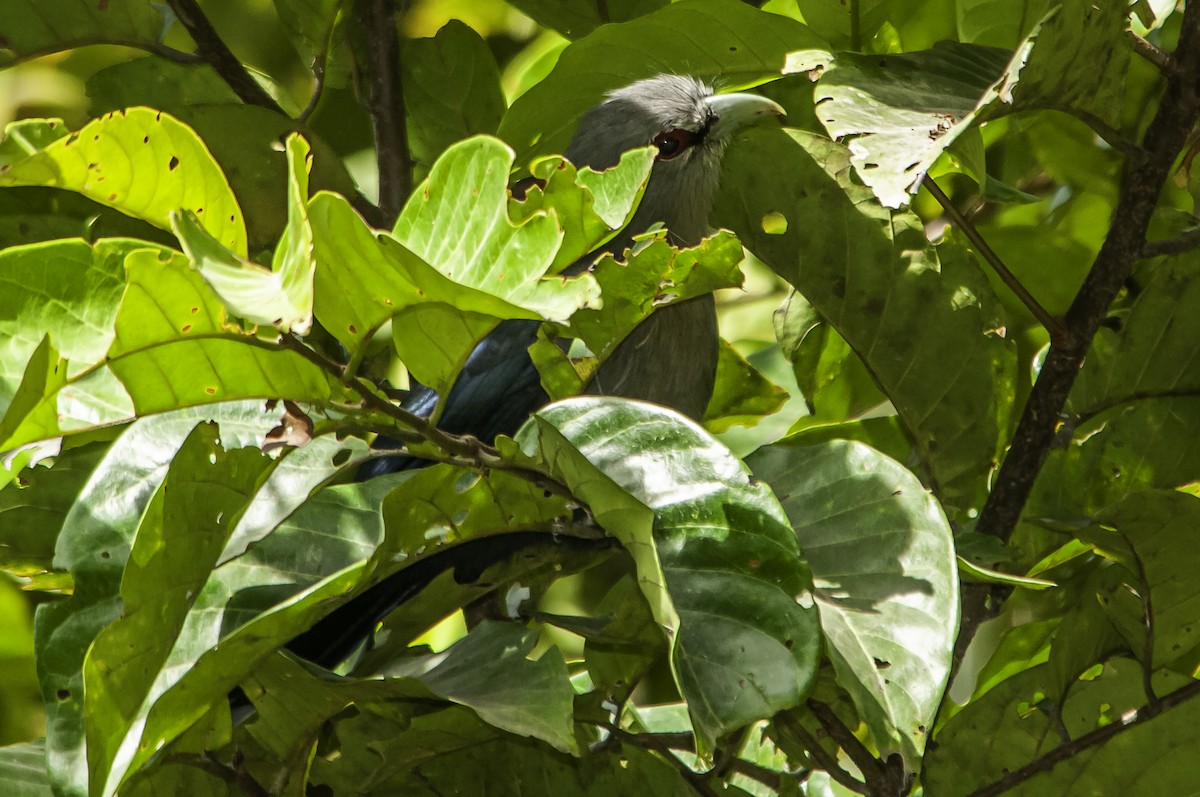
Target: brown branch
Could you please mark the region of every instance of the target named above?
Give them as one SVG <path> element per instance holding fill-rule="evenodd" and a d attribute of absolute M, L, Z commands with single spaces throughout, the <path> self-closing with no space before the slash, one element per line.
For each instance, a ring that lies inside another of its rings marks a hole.
<path fill-rule="evenodd" d="M 977 531 L 1008 541 L 1054 440 L 1065 402 L 1095 333 L 1142 250 L 1149 221 L 1172 165 L 1200 115 L 1200 3 L 1186 8 L 1176 57 L 1178 72 L 1171 76 L 1143 144 L 1144 156 L 1127 160 L 1122 187 L 1109 233 L 1065 318 L 1065 335 L 1061 343 L 1052 345 L 1026 404 L 1009 449 L 978 522 Z"/>
<path fill-rule="evenodd" d="M 1116 722 L 1102 727 L 1058 747 L 1017 770 L 1009 773 L 996 781 L 971 793 L 968 797 L 994 797 L 1042 773 L 1049 772 L 1058 764 L 1089 748 L 1103 744 L 1115 736 L 1138 726 L 1195 697 L 1200 694 L 1200 681 L 1194 681 L 1161 698 L 1156 708 L 1150 706 L 1137 710 L 1132 716 L 1126 715 Z"/>
<path fill-rule="evenodd" d="M 377 160 L 379 191 L 379 206 L 385 226 L 391 226 L 412 189 L 413 165 L 409 149 L 403 91 L 400 75 L 399 41 L 394 0 L 356 0 L 355 15 L 359 29 L 368 39 L 359 61 L 360 89 L 372 121 Z"/>
<path fill-rule="evenodd" d="M 1176 69 L 1172 56 L 1131 30 L 1125 31 L 1132 42 L 1133 51 L 1156 67 L 1164 76 L 1173 76 Z"/>
<path fill-rule="evenodd" d="M 1151 242 L 1146 242 L 1143 246 L 1139 256 L 1142 260 L 1160 256 L 1180 254 L 1200 246 L 1200 227 L 1187 230 L 1173 237 Z"/>
<path fill-rule="evenodd" d="M 941 205 L 953 224 L 966 236 L 1005 284 L 1018 298 L 1043 326 L 1049 334 L 1052 341 L 1064 339 L 1065 330 L 1061 321 L 1043 308 L 1040 304 L 991 248 L 975 226 L 960 212 L 932 178 L 926 176 L 922 184 Z"/>
<path fill-rule="evenodd" d="M 900 756 L 891 757 L 886 761 L 879 759 L 857 738 L 851 730 L 829 706 L 815 699 L 809 699 L 806 705 L 829 735 L 836 741 L 863 775 L 869 794 L 878 797 L 898 797 L 908 791 Z"/>
<path fill-rule="evenodd" d="M 828 774 L 836 782 L 845 788 L 856 793 L 865 795 L 869 793 L 867 784 L 857 780 L 848 772 L 823 748 L 814 736 L 790 715 L 781 713 L 775 716 L 773 720 L 781 729 L 795 737 L 808 752 L 817 766 Z"/>
<path fill-rule="evenodd" d="M 209 754 L 181 754 L 170 754 L 163 763 L 172 763 L 197 768 L 251 797 L 271 797 L 271 793 L 249 773 L 235 762 L 233 766 L 225 764 Z"/>
<path fill-rule="evenodd" d="M 253 78 L 241 62 L 231 51 L 222 39 L 195 0 L 167 0 L 171 9 L 195 42 L 197 55 L 210 65 L 245 103 L 262 107 L 285 116 L 284 111 L 275 101 Z"/>

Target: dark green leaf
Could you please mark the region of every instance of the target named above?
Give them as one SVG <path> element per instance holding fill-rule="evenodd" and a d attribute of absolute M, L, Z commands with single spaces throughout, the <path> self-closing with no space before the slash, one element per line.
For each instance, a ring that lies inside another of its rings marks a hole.
<path fill-rule="evenodd" d="M 746 460 L 756 477 L 766 480 L 779 495 L 812 570 L 822 627 L 840 684 L 849 693 L 883 754 L 898 750 L 913 768 L 919 763 L 950 671 L 951 655 L 958 628 L 958 587 L 951 530 L 940 508 L 915 477 L 898 464 L 861 444 L 835 442 L 802 448 L 766 447 Z"/>

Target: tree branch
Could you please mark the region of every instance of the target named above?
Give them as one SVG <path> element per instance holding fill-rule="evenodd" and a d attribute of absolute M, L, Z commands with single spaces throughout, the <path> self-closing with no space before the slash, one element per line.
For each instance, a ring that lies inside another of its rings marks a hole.
<path fill-rule="evenodd" d="M 1180 254 L 1200 246 L 1200 226 L 1185 231 L 1171 238 L 1145 243 L 1142 248 L 1139 256 L 1142 260 L 1160 256 Z"/>
<path fill-rule="evenodd" d="M 1116 722 L 1102 727 L 1058 747 L 1017 770 L 1013 771 L 996 781 L 971 793 L 968 797 L 994 797 L 1042 773 L 1049 772 L 1059 763 L 1076 755 L 1084 750 L 1103 744 L 1115 736 L 1146 722 L 1172 708 L 1200 695 L 1200 681 L 1194 681 L 1158 700 L 1157 708 L 1148 706 L 1126 715 Z"/>
<path fill-rule="evenodd" d="M 1054 440 L 1065 402 L 1092 340 L 1112 302 L 1142 252 L 1149 221 L 1172 166 L 1200 115 L 1200 3 L 1185 9 L 1178 49 L 1174 57 L 1178 70 L 1167 79 L 1167 86 L 1143 144 L 1144 156 L 1126 160 L 1124 180 L 1111 226 L 1105 241 L 1065 318 L 1064 340 L 1051 348 L 1026 404 L 1012 442 L 978 522 L 977 531 L 1008 541 Z"/>
<path fill-rule="evenodd" d="M 902 762 L 897 755 L 885 761 L 877 757 L 862 743 L 829 706 L 815 699 L 808 699 L 807 706 L 826 731 L 841 747 L 863 775 L 868 793 L 874 797 L 898 797 L 907 792 Z"/>
<path fill-rule="evenodd" d="M 400 79 L 399 41 L 394 0 L 356 0 L 355 12 L 359 28 L 368 38 L 366 51 L 358 62 L 361 80 L 360 87 L 372 120 L 376 150 L 379 190 L 379 207 L 386 227 L 391 226 L 412 189 L 413 162 L 408 145 L 403 89 Z"/>
<path fill-rule="evenodd" d="M 859 794 L 870 794 L 867 784 L 859 781 L 839 765 L 837 761 L 825 751 L 818 740 L 794 718 L 785 713 L 775 715 L 773 721 L 785 731 L 795 737 L 804 747 L 818 767 L 827 773 L 836 782 L 845 788 Z"/>
<path fill-rule="evenodd" d="M 1132 43 L 1133 51 L 1159 69 L 1163 75 L 1168 76 L 1175 74 L 1175 65 L 1171 56 L 1149 41 L 1130 30 L 1126 31 Z"/>
<path fill-rule="evenodd" d="M 1005 284 L 1030 311 L 1048 332 L 1052 341 L 1064 341 L 1065 330 L 1061 321 L 1043 308 L 1033 295 L 1027 290 L 1016 275 L 1011 272 L 971 222 L 960 212 L 932 178 L 926 176 L 922 184 L 941 205 L 954 226 L 966 236 Z"/>
<path fill-rule="evenodd" d="M 285 116 L 287 115 L 275 101 L 253 78 L 240 61 L 228 48 L 195 0 L 168 0 L 168 4 L 195 42 L 197 55 L 210 65 L 245 103 L 262 107 Z"/>

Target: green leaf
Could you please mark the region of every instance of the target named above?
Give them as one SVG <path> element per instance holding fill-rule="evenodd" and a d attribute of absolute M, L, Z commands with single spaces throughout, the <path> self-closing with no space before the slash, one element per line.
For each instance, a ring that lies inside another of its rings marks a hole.
<path fill-rule="evenodd" d="M 75 576 L 74 594 L 64 601 L 39 605 L 35 629 L 39 680 L 47 709 L 47 751 L 53 766 L 49 774 L 58 793 L 87 794 L 87 763 L 84 745 L 84 695 L 82 675 L 84 656 L 100 631 L 120 615 L 119 585 L 137 525 L 181 443 L 201 419 L 219 418 L 225 446 L 256 445 L 275 421 L 257 402 L 185 411 L 137 421 L 116 440 L 93 471 L 65 519 L 52 566 Z"/>
<path fill-rule="evenodd" d="M 7 794 L 13 797 L 51 797 L 54 793 L 51 789 L 49 780 L 46 774 L 46 755 L 43 742 L 23 743 L 0 748 L 0 782 L 5 783 Z"/>
<path fill-rule="evenodd" d="M 481 721 L 468 709 L 456 707 L 408 718 L 394 711 L 368 711 L 338 723 L 338 756 L 315 757 L 310 782 L 335 794 L 360 792 L 367 783 L 373 794 L 521 794 L 530 797 L 557 797 L 562 794 L 589 797 L 643 793 L 673 797 L 686 797 L 695 792 L 671 764 L 633 744 L 615 745 L 611 751 L 599 751 L 577 759 L 531 741 L 503 733 Z"/>
<path fill-rule="evenodd" d="M 151 109 L 139 107 L 110 113 L 66 137 L 55 140 L 37 152 L 0 170 L 0 186 L 47 186 L 73 191 L 165 230 L 170 230 L 169 214 L 182 209 L 196 213 L 210 234 L 237 254 L 245 256 L 247 243 L 242 213 L 223 173 L 196 132 L 173 117 Z"/>
<path fill-rule="evenodd" d="M 45 148 L 57 140 L 67 136 L 71 133 L 61 119 L 26 119 L 12 122 L 5 127 L 4 136 L 0 141 L 0 168 L 19 162 Z"/>
<path fill-rule="evenodd" d="M 1200 257 L 1193 252 L 1162 261 L 1138 274 L 1139 283 L 1131 306 L 1116 329 L 1100 328 L 1070 397 L 1070 409 L 1079 414 L 1092 415 L 1100 410 L 1141 399 L 1200 391 L 1200 365 L 1195 365 L 1200 354 L 1200 322 L 1190 310 L 1200 304 Z"/>
<path fill-rule="evenodd" d="M 565 48 L 550 74 L 513 103 L 500 126 L 499 136 L 513 145 L 524 162 L 535 154 L 562 152 L 583 113 L 598 103 L 606 93 L 639 79 L 662 73 L 686 74 L 730 88 L 754 85 L 786 73 L 807 71 L 829 61 L 828 46 L 804 25 L 778 15 L 722 0 L 684 0 L 632 21 L 607 25 Z M 687 31 L 687 35 L 673 35 L 675 31 Z"/>
<path fill-rule="evenodd" d="M 661 233 L 631 250 L 624 263 L 610 256 L 602 257 L 591 270 L 600 288 L 602 302 L 598 308 L 582 307 L 571 316 L 569 326 L 557 328 L 556 335 L 581 339 L 596 362 L 588 363 L 587 373 L 549 370 L 542 371 L 542 380 L 550 395 L 557 398 L 578 394 L 599 363 L 607 359 L 641 322 L 663 307 L 709 294 L 720 288 L 739 286 L 743 280 L 739 266 L 743 256 L 741 244 L 728 231 L 720 231 L 692 248 L 678 249 L 667 242 Z M 537 357 L 549 369 L 554 369 L 565 356 L 557 343 L 546 339 L 539 344 Z"/>
<path fill-rule="evenodd" d="M 801 559 L 783 513 L 770 490 L 752 480 L 742 464 L 698 426 L 657 405 L 588 396 L 559 402 L 538 412 L 517 437 L 527 455 L 536 457 L 588 504 L 598 521 L 626 547 L 636 561 L 639 584 L 654 616 L 671 642 L 674 677 L 691 711 L 701 752 L 730 731 L 798 703 L 807 694 L 814 672 L 819 644 L 808 569 Z"/>
<path fill-rule="evenodd" d="M 316 264 L 314 313 L 321 324 L 355 356 L 359 356 L 375 332 L 388 320 L 393 320 L 393 336 L 398 353 L 417 379 L 444 394 L 478 341 L 504 318 L 537 318 L 536 312 L 517 306 L 487 291 L 457 284 L 387 234 L 374 233 L 342 197 L 323 192 L 312 199 L 309 210 Z"/>
<path fill-rule="evenodd" d="M 705 413 L 704 424 L 706 429 L 713 434 L 718 434 L 734 426 L 754 426 L 765 416 L 777 412 L 788 399 L 788 392 L 772 382 L 752 365 L 730 344 L 722 338 L 720 347 L 714 391 Z"/>
<path fill-rule="evenodd" d="M 798 385 L 809 405 L 810 414 L 800 418 L 790 434 L 812 426 L 851 420 L 886 401 L 862 360 L 846 341 L 800 293 L 793 292 L 782 309 L 775 316 L 776 333 L 783 353 L 791 361 Z"/>
<path fill-rule="evenodd" d="M 565 234 L 550 270 L 555 273 L 571 265 L 609 239 L 627 224 L 641 199 L 654 162 L 656 151 L 648 147 L 625 152 L 616 166 L 598 173 L 587 167 L 578 170 L 564 158 L 550 157 L 532 164 L 533 175 L 545 186 L 534 185 L 529 188 L 521 202 L 510 207 L 510 211 L 523 220 L 540 211 L 553 211 Z"/>
<path fill-rule="evenodd" d="M 152 4 L 137 0 L 113 0 L 100 4 L 85 0 L 15 0 L 6 7 L 4 18 L 0 23 L 0 43 L 22 57 L 68 49 L 86 43 L 113 40 L 140 40 L 148 44 L 158 41 L 165 24 L 161 11 Z"/>
<path fill-rule="evenodd" d="M 1156 668 L 1169 665 L 1200 643 L 1200 628 L 1195 621 L 1200 595 L 1194 576 L 1200 566 L 1200 551 L 1194 543 L 1194 530 L 1200 515 L 1200 499 L 1180 492 L 1162 490 L 1132 493 L 1096 516 L 1101 529 L 1089 532 L 1084 536 L 1110 557 L 1122 563 L 1134 577 L 1129 586 L 1137 591 L 1120 590 L 1117 599 L 1124 599 L 1133 604 L 1140 638 L 1138 648 L 1152 640 L 1152 666 Z"/>
<path fill-rule="evenodd" d="M 183 255 L 143 247 L 126 256 L 127 287 L 115 320 L 115 336 L 106 360 L 71 377 L 44 364 L 27 375 L 21 389 L 29 395 L 20 412 L 9 411 L 0 427 L 0 448 L 7 448 L 157 412 L 244 398 L 286 398 L 340 408 L 355 395 L 335 376 L 300 355 L 225 326 L 223 306 L 200 276 L 183 262 Z"/>
<path fill-rule="evenodd" d="M 968 506 L 981 498 L 984 481 L 1006 441 L 1016 367 L 1015 345 L 998 335 L 1003 326 L 993 294 L 979 268 L 955 245 L 930 246 L 920 220 L 911 214 L 889 212 L 874 202 L 868 190 L 849 181 L 849 153 L 844 147 L 801 132 L 759 129 L 746 132 L 749 146 L 731 148 L 726 155 L 726 168 L 741 177 L 719 192 L 714 220 L 734 230 L 751 251 L 797 288 L 852 347 L 893 404 L 917 447 L 921 461 L 930 467 L 937 494 L 950 508 Z M 762 220 L 772 212 L 784 216 L 789 226 L 782 235 L 763 232 Z"/>
<path fill-rule="evenodd" d="M 472 709 L 488 724 L 513 734 L 541 739 L 560 751 L 578 754 L 572 719 L 574 693 L 561 652 L 553 647 L 534 662 L 528 659 L 538 639 L 538 630 L 505 623 L 483 622 L 444 653 L 401 660 L 383 672 L 390 677 L 406 676 L 418 679 L 438 696 Z"/>
<path fill-rule="evenodd" d="M 611 0 L 601 6 L 590 0 L 514 0 L 513 5 L 541 25 L 561 33 L 564 37 L 574 40 L 588 35 L 601 25 L 626 21 L 642 16 L 666 5 L 669 0 Z"/>
<path fill-rule="evenodd" d="M 589 274 L 567 279 L 549 275 L 564 234 L 552 215 L 536 214 L 517 226 L 509 219 L 507 182 L 514 158 L 512 151 L 497 139 L 479 136 L 452 146 L 435 164 L 426 183 L 415 191 L 396 222 L 393 234 L 400 243 L 455 282 L 492 294 L 550 320 L 565 321 L 577 308 L 595 303 L 599 290 Z M 472 212 L 464 219 L 461 210 L 469 206 Z"/>
<path fill-rule="evenodd" d="M 821 75 L 816 93 L 817 114 L 833 139 L 852 137 L 851 154 L 857 173 L 886 207 L 904 206 L 934 161 L 972 124 L 978 112 L 997 100 L 999 94 L 994 85 L 1007 66 L 1010 54 L 1002 50 L 942 41 L 930 51 L 892 55 L 841 53 Z"/>
<path fill-rule="evenodd" d="M 883 756 L 898 750 L 912 769 L 919 765 L 948 678 L 958 622 L 959 603 L 952 532 L 939 506 L 912 474 L 895 462 L 861 444 L 842 441 L 800 448 L 765 446 L 746 460 L 756 477 L 765 480 L 778 494 L 812 570 L 821 625 L 840 685 L 849 692 Z"/>
<path fill-rule="evenodd" d="M 61 452 L 48 468 L 44 463 L 26 469 L 21 473 L 19 485 L 9 485 L 0 491 L 0 569 L 23 575 L 39 570 L 45 571 L 50 568 L 57 540 L 72 505 L 107 449 L 106 443 L 94 443 Z"/>
<path fill-rule="evenodd" d="M 218 294 L 232 313 L 254 324 L 274 326 L 284 333 L 292 332 L 301 336 L 309 334 L 312 323 L 314 258 L 312 234 L 308 220 L 308 145 L 300 135 L 293 134 L 287 138 L 286 151 L 289 164 L 288 196 L 289 220 L 275 252 L 271 269 L 267 269 L 233 253 L 204 230 L 194 213 L 171 213 L 172 228 L 195 267 Z"/>
<path fill-rule="evenodd" d="M 506 106 L 495 58 L 482 36 L 461 21 L 452 19 L 441 28 L 434 37 L 406 40 L 401 57 L 401 69 L 409 148 L 417 167 L 425 173 L 443 151 L 456 142 L 476 134 L 495 134 Z"/>
<path fill-rule="evenodd" d="M 130 251 L 147 246 L 144 242 L 113 239 L 90 245 L 81 240 L 56 241 L 0 250 L 0 349 L 0 412 L 7 408 L 19 384 L 27 362 L 46 334 L 59 354 L 70 362 L 69 370 L 73 374 L 101 360 L 112 339 L 114 322 L 123 284 L 125 257 Z"/>
<path fill-rule="evenodd" d="M 102 631 L 89 648 L 83 671 L 91 784 L 112 795 L 129 772 L 139 767 L 157 748 L 142 743 L 142 732 L 149 707 L 173 679 L 165 668 L 186 616 L 242 512 L 274 463 L 254 447 L 228 451 L 220 443 L 216 424 L 199 424 L 184 442 L 140 521 L 121 581 L 122 616 Z"/>

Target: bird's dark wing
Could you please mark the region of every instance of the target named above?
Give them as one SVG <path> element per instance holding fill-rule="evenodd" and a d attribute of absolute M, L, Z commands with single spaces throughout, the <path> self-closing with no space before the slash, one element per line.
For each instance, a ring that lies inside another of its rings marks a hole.
<path fill-rule="evenodd" d="M 527 349 L 534 343 L 540 321 L 510 320 L 503 322 L 478 345 L 466 362 L 445 403 L 437 428 L 453 434 L 470 435 L 489 442 L 500 434 L 513 434 L 528 417 L 548 400 Z M 388 457 L 368 461 L 359 470 L 360 480 L 424 465 L 428 462 L 408 457 Z M 409 411 L 426 419 L 435 410 L 438 394 L 425 386 L 413 391 L 402 406 Z M 400 445 L 394 441 L 381 439 L 376 446 Z"/>

